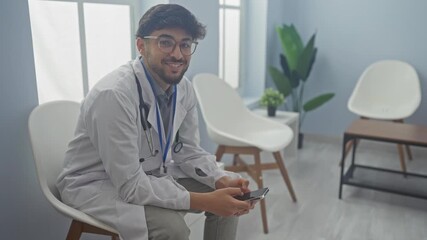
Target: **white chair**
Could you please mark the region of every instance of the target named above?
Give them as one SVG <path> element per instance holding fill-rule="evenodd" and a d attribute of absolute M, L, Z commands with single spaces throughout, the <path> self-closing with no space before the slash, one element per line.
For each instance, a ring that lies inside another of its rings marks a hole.
<path fill-rule="evenodd" d="M 56 101 L 43 104 L 36 107 L 29 116 L 28 125 L 30 137 L 39 183 L 43 193 L 52 206 L 62 214 L 73 219 L 66 240 L 73 240 L 80 239 L 81 234 L 84 232 L 111 236 L 113 240 L 119 239 L 117 231 L 103 223 L 84 213 L 68 206 L 61 202 L 59 193 L 55 185 L 57 178 L 63 167 L 63 162 L 68 143 L 73 137 L 79 113 L 79 103 L 68 101 Z"/>
<path fill-rule="evenodd" d="M 293 132 L 289 127 L 257 115 L 247 109 L 239 95 L 226 83 L 215 75 L 211 74 L 199 74 L 194 77 L 193 82 L 194 87 L 199 103 L 202 115 L 206 123 L 208 135 L 215 143 L 219 145 L 216 153 L 217 161 L 220 161 L 224 153 L 229 153 L 234 154 L 234 162 L 233 166 L 227 166 L 226 169 L 231 171 L 238 172 L 245 171 L 257 182 L 258 188 L 263 188 L 262 170 L 269 169 L 279 168 L 286 184 L 289 192 L 293 201 L 297 201 L 295 194 L 280 152 L 283 149 L 290 143 L 293 137 Z M 276 161 L 275 163 L 261 163 L 260 156 L 261 151 L 272 152 Z M 268 227 L 266 213 L 265 200 L 260 201 L 262 218 L 264 232 L 268 234 Z M 249 154 L 254 156 L 254 164 L 248 165 L 238 156 L 242 154 Z"/>
<path fill-rule="evenodd" d="M 420 104 L 421 100 L 421 95 L 420 82 L 417 74 L 415 70 L 412 66 L 405 62 L 394 60 L 384 60 L 373 63 L 365 70 L 359 79 L 348 102 L 348 109 L 352 112 L 366 119 L 389 120 L 387 121 L 402 122 L 406 118 L 410 116 L 416 111 Z M 403 145 L 398 145 L 401 165 L 403 171 L 406 171 L 403 149 Z M 412 159 L 408 145 L 406 147 L 408 158 Z M 347 147 L 347 153 L 351 148 L 351 143 Z"/>

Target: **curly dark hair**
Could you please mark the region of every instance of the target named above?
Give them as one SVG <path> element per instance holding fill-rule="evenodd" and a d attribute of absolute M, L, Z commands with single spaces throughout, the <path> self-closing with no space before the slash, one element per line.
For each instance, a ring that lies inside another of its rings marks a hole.
<path fill-rule="evenodd" d="M 203 39 L 206 34 L 206 26 L 200 23 L 196 18 L 190 11 L 183 7 L 179 5 L 175 4 L 159 4 L 149 9 L 142 17 L 139 22 L 139 26 L 137 31 L 136 36 L 142 38 L 149 35 L 154 31 L 167 28 L 180 28 L 182 29 L 192 36 L 193 39 Z"/>

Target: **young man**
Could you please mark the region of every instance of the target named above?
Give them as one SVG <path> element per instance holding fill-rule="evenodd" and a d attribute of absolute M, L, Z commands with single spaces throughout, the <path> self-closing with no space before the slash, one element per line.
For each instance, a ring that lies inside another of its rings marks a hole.
<path fill-rule="evenodd" d="M 96 84 L 83 101 L 74 139 L 70 142 L 66 157 L 63 171 L 59 176 L 57 185 L 64 203 L 89 214 L 118 230 L 121 238 L 126 240 L 147 239 L 188 239 L 189 231 L 183 218 L 187 211 L 206 212 L 204 239 L 235 239 L 237 223 L 237 216 L 247 213 L 253 206 L 246 202 L 237 200 L 233 197 L 248 192 L 248 181 L 235 174 L 221 170 L 217 167 L 214 156 L 203 150 L 199 145 L 198 118 L 195 94 L 190 82 L 184 76 L 197 45 L 197 40 L 205 37 L 205 27 L 186 9 L 176 4 L 162 4 L 152 8 L 141 18 L 137 35 L 136 45 L 141 56 L 107 75 Z"/>

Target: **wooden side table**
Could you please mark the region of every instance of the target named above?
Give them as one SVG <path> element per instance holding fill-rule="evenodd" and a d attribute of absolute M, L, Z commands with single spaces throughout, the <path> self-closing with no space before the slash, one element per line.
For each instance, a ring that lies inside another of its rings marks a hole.
<path fill-rule="evenodd" d="M 299 123 L 299 114 L 294 112 L 280 111 L 276 111 L 276 116 L 270 118 L 267 114 L 267 109 L 255 108 L 257 109 L 251 110 L 255 113 L 259 115 L 270 119 L 280 123 L 288 125 L 292 130 L 294 135 L 292 140 L 290 144 L 284 149 L 284 153 L 282 150 L 282 156 L 286 159 L 297 159 L 298 155 L 298 145 Z"/>
<path fill-rule="evenodd" d="M 339 197 L 341 200 L 343 184 L 348 185 L 392 193 L 427 199 L 427 190 L 425 186 L 427 183 L 427 175 L 394 170 L 358 164 L 355 161 L 355 157 L 357 145 L 357 141 L 361 139 L 367 140 L 425 147 L 427 147 L 427 127 L 423 126 L 374 120 L 356 120 L 348 127 L 344 134 L 342 152 L 342 159 L 339 190 Z M 353 141 L 352 159 L 347 171 L 344 171 L 345 167 L 345 151 L 346 145 L 349 141 Z"/>

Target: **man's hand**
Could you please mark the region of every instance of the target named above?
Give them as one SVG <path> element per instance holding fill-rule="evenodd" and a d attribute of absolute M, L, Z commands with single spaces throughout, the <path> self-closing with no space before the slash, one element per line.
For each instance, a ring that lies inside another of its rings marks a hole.
<path fill-rule="evenodd" d="M 242 178 L 234 179 L 229 178 L 231 177 L 225 176 L 216 181 L 215 185 L 216 189 L 219 189 L 231 187 L 240 188 L 243 193 L 250 192 L 249 187 L 248 189 L 249 181 L 247 180 Z"/>
<path fill-rule="evenodd" d="M 237 200 L 233 196 L 240 196 L 247 192 L 251 192 L 248 187 L 249 181 L 243 178 L 233 179 L 227 176 L 226 176 L 219 179 L 215 184 L 216 189 L 218 189 L 213 192 L 207 193 L 190 193 L 190 206 L 192 209 L 196 209 L 210 212 L 217 215 L 222 216 L 239 216 L 247 213 L 254 208 L 254 204 L 250 202 Z"/>
<path fill-rule="evenodd" d="M 225 217 L 232 216 L 239 216 L 248 212 L 253 206 L 248 202 L 235 199 L 234 196 L 239 196 L 243 195 L 243 191 L 239 188 L 233 187 L 218 189 L 212 192 L 206 193 L 198 193 L 190 192 L 190 208 L 210 212 L 216 215 Z"/>
<path fill-rule="evenodd" d="M 233 187 L 240 188 L 240 190 L 244 193 L 250 192 L 250 189 L 248 188 L 249 182 L 247 179 L 240 178 L 236 179 L 231 179 L 230 177 L 226 176 L 217 180 L 216 184 L 215 182 L 216 189 L 220 189 L 229 187 Z M 256 206 L 254 205 L 258 202 L 251 201 L 250 203 L 249 201 L 249 209 L 245 209 L 241 210 L 234 214 L 236 216 L 240 216 L 249 213 L 249 210 L 253 209 Z"/>

